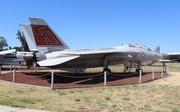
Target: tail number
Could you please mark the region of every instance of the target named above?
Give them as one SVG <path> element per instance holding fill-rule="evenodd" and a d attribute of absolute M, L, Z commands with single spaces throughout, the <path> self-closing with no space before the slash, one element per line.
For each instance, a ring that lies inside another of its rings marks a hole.
<path fill-rule="evenodd" d="M 57 36 L 53 33 L 49 27 L 44 25 L 32 25 L 32 28 L 36 43 L 36 44 L 40 46 L 47 45 L 51 46 L 52 45 L 56 45 L 65 46 L 60 41 Z"/>

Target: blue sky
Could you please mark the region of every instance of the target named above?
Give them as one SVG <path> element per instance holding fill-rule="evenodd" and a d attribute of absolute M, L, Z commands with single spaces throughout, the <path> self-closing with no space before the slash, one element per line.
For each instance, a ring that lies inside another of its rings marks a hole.
<path fill-rule="evenodd" d="M 66 43 L 70 48 L 75 49 L 96 49 L 114 47 L 121 45 L 121 44 L 136 43 L 144 44 L 153 50 L 159 44 L 161 48 L 161 52 L 180 52 L 180 0 L 0 0 L 1 7 L 0 8 L 0 35 L 6 38 L 8 45 L 12 47 L 16 46 L 20 46 L 20 42 L 16 37 L 17 30 L 23 31 L 19 28 L 19 23 L 29 23 L 28 17 L 38 17 L 43 18 Z"/>

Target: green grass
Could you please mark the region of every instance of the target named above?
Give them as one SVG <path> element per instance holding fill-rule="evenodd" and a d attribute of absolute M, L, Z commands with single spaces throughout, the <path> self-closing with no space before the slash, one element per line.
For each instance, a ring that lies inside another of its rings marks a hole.
<path fill-rule="evenodd" d="M 148 83 L 133 85 L 129 85 L 113 87 L 99 88 L 89 88 L 71 89 L 67 89 L 52 91 L 52 90 L 28 87 L 19 86 L 0 82 L 1 86 L 0 93 L 1 97 L 0 101 L 0 105 L 5 105 L 14 107 L 27 108 L 31 108 L 43 110 L 58 111 L 86 111 L 133 111 L 131 110 L 138 111 L 157 111 L 155 112 L 171 111 L 178 112 L 180 104 L 180 86 L 155 85 Z"/>
<path fill-rule="evenodd" d="M 156 72 L 160 72 L 163 68 L 162 63 L 156 63 L 151 66 L 142 66 L 142 70 L 145 72 L 152 72 L 153 68 L 155 71 Z M 170 71 L 173 72 L 180 72 L 180 63 L 166 63 L 166 67 L 170 67 Z M 121 65 L 111 66 L 108 67 L 110 68 L 112 72 L 123 72 L 124 71 L 124 67 L 121 63 Z M 103 71 L 103 67 L 98 67 L 96 68 L 88 68 L 87 67 L 86 72 L 102 72 Z M 131 71 L 131 72 L 135 72 L 136 67 L 135 69 L 134 67 Z"/>
<path fill-rule="evenodd" d="M 36 109 L 53 111 L 70 112 L 97 112 L 101 111 L 108 112 L 115 112 L 120 111 L 127 112 L 134 111 L 138 112 L 140 111 L 147 112 L 145 111 L 152 112 L 180 112 L 180 85 L 174 85 L 170 83 L 180 80 L 178 78 L 174 78 L 173 82 L 168 82 L 171 77 L 172 79 L 174 75 L 165 78 L 146 83 L 131 85 L 116 86 L 110 87 L 87 88 L 67 89 L 58 89 L 54 91 L 50 89 L 45 89 L 33 87 L 21 86 L 16 85 L 9 83 L 0 82 L 0 105 L 5 105 L 13 107 L 24 108 L 31 108 Z M 169 65 L 172 70 L 178 72 L 179 64 L 175 63 Z M 159 68 L 163 67 L 159 65 L 155 65 L 153 66 L 149 66 L 149 70 L 151 71 L 153 67 Z M 118 71 L 120 67 L 115 67 L 111 66 L 113 69 Z M 96 70 L 101 70 L 100 68 L 96 68 Z M 157 82 L 163 82 L 163 84 Z"/>

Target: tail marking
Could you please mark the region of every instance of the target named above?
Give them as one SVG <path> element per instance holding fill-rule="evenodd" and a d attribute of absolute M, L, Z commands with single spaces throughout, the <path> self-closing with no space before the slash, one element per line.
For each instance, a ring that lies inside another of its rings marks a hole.
<path fill-rule="evenodd" d="M 48 26 L 44 25 L 31 25 L 33 32 L 37 47 L 38 46 L 55 46 L 53 45 L 60 46 L 64 46 L 63 44 L 58 38 L 51 30 Z"/>

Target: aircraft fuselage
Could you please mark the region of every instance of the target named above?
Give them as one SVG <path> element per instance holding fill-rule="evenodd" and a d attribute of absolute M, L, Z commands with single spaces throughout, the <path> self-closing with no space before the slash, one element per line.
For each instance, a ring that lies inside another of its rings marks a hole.
<path fill-rule="evenodd" d="M 73 54 L 81 55 L 80 56 L 80 57 L 55 66 L 52 67 L 55 68 L 86 68 L 97 67 L 101 67 L 104 65 L 105 61 L 111 61 L 110 64 L 110 65 L 123 64 L 129 62 L 135 62 L 152 61 L 157 61 L 160 59 L 162 59 L 162 56 L 156 52 L 150 51 L 144 49 L 138 48 L 129 47 L 119 46 L 121 47 L 105 49 L 95 50 L 76 51 L 70 51 L 69 53 Z M 50 59 L 51 58 L 56 58 L 61 57 L 68 56 L 68 53 L 67 53 L 65 54 L 64 54 L 60 52 L 58 53 L 54 53 L 52 56 L 52 53 L 46 55 L 46 58 Z M 120 54 L 111 52 L 110 53 L 102 54 L 104 53 L 96 54 L 90 54 L 90 52 L 106 52 L 106 50 L 117 51 L 117 50 L 121 51 L 118 53 Z M 126 55 L 122 56 L 122 51 L 124 51 Z M 86 55 L 87 54 L 89 55 Z"/>

